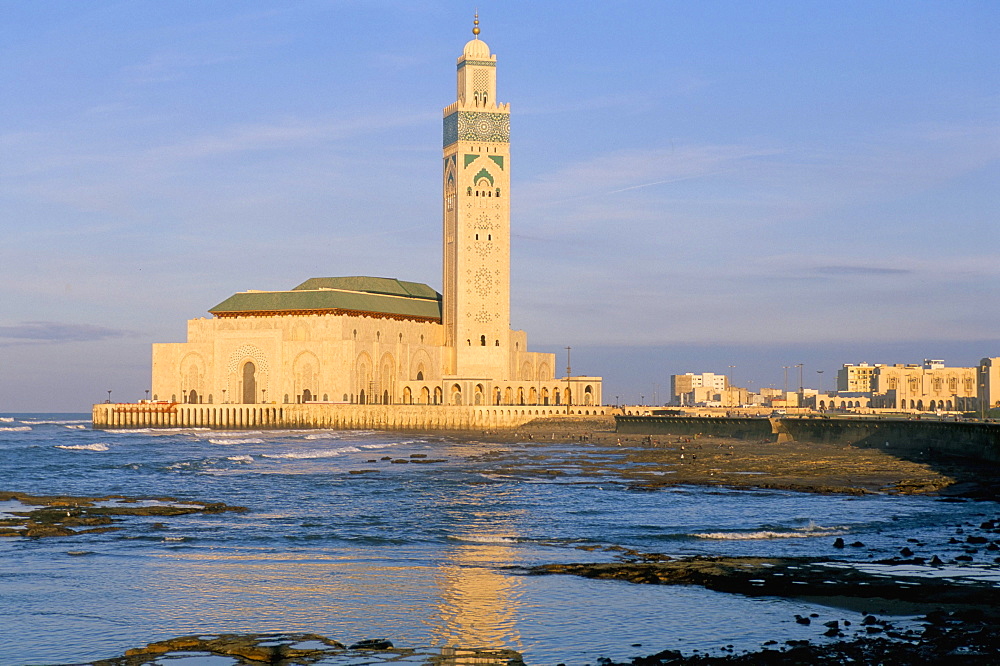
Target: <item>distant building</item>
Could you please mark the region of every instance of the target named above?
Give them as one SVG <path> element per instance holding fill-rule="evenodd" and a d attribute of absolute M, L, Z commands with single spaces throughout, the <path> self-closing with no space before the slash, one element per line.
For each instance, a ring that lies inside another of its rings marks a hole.
<path fill-rule="evenodd" d="M 873 392 L 875 374 L 878 368 L 882 367 L 882 364 L 871 365 L 865 362 L 858 364 L 844 364 L 842 368 L 838 371 L 836 388 L 838 392 Z"/>
<path fill-rule="evenodd" d="M 977 398 L 980 407 L 987 409 L 1000 408 L 1000 357 L 982 358 L 977 369 Z"/>
<path fill-rule="evenodd" d="M 711 373 L 687 373 L 677 375 L 671 375 L 670 379 L 671 385 L 671 403 L 676 405 L 691 404 L 698 402 L 693 393 L 696 389 L 706 388 L 720 393 L 730 386 L 726 375 Z M 703 392 L 702 396 L 708 394 Z"/>

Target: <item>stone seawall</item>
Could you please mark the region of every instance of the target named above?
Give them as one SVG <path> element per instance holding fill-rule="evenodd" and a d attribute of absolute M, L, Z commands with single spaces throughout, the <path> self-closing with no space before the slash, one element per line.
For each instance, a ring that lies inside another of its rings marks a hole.
<path fill-rule="evenodd" d="M 220 405 L 157 403 L 102 403 L 93 406 L 92 417 L 94 429 L 169 428 L 198 427 L 223 430 L 309 428 L 403 430 L 475 430 L 515 428 L 538 418 L 566 416 L 602 416 L 610 413 L 610 408 L 598 406 L 465 406 L 421 405 L 288 404 L 228 404 Z"/>
<path fill-rule="evenodd" d="M 843 444 L 867 447 L 943 453 L 1000 462 L 1000 423 L 897 419 L 849 418 L 731 418 L 664 416 L 615 416 L 617 432 L 632 434 L 673 435 L 689 436 L 698 434 L 741 438 Z"/>

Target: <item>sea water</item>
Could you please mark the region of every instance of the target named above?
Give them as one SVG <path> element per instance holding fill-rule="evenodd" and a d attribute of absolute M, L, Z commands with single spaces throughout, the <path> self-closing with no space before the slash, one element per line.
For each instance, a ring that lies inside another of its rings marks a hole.
<path fill-rule="evenodd" d="M 149 642 L 195 633 L 313 632 L 348 643 L 368 638 L 389 638 L 398 647 L 508 648 L 522 653 L 527 664 L 593 664 L 602 656 L 620 660 L 673 648 L 689 654 L 733 645 L 737 650 L 757 649 L 765 640 L 820 640 L 823 620 L 862 618 L 856 612 L 777 598 L 728 595 L 695 587 L 638 585 L 565 576 L 527 576 L 518 568 L 543 563 L 614 561 L 619 547 L 680 557 L 696 555 L 813 556 L 864 563 L 895 555 L 908 537 L 942 545 L 957 527 L 998 516 L 998 506 L 988 502 L 949 503 L 930 497 L 877 495 L 849 496 L 683 486 L 641 491 L 627 481 L 627 449 L 587 443 L 461 441 L 445 437 L 365 431 L 90 430 L 87 415 L 30 415 L 0 414 L 0 489 L 42 495 L 173 497 L 180 501 L 213 501 L 247 507 L 249 512 L 124 518 L 119 531 L 66 537 L 0 539 L 0 664 L 66 664 L 112 657 Z M 968 567 L 969 576 L 997 577 L 995 567 Z M 837 536 L 866 546 L 837 550 L 832 545 Z M 794 615 L 819 614 L 811 627 L 797 624 Z"/>

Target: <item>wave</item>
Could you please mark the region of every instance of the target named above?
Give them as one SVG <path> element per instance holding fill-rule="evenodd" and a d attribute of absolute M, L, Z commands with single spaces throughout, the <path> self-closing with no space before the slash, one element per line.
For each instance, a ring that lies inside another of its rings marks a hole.
<path fill-rule="evenodd" d="M 86 425 L 78 424 L 66 424 L 68 425 L 63 426 L 68 429 L 75 429 L 82 430 L 87 428 L 87 426 Z"/>
<path fill-rule="evenodd" d="M 211 438 L 207 441 L 212 444 L 223 445 L 246 444 L 260 444 L 264 443 L 264 440 L 259 438 L 246 438 L 242 439 L 234 438 Z"/>
<path fill-rule="evenodd" d="M 100 452 L 104 452 L 109 450 L 109 446 L 105 443 L 94 443 L 92 444 L 66 445 L 56 445 L 55 448 L 67 450 L 91 451 Z"/>
<path fill-rule="evenodd" d="M 30 426 L 14 426 L 12 427 L 0 427 L 0 432 L 25 432 L 33 430 Z"/>
<path fill-rule="evenodd" d="M 14 422 L 15 419 L 12 417 L 0 417 L 0 422 L 9 423 Z"/>
<path fill-rule="evenodd" d="M 227 460 L 238 462 L 253 462 L 253 458 L 248 455 L 238 455 L 232 456 L 227 457 Z"/>
<path fill-rule="evenodd" d="M 691 536 L 705 539 L 728 540 L 747 540 L 820 537 L 833 536 L 847 534 L 846 530 L 839 528 L 829 528 L 811 524 L 809 526 L 788 530 L 761 530 L 749 532 L 716 532 L 696 533 Z"/>
<path fill-rule="evenodd" d="M 356 447 L 350 446 L 337 449 L 330 449 L 311 451 L 294 452 L 278 454 L 263 454 L 263 457 L 274 459 L 313 459 L 333 457 L 339 456 L 344 453 L 351 453 L 361 451 Z"/>
<path fill-rule="evenodd" d="M 78 424 L 83 424 L 90 423 L 90 420 L 84 419 L 75 419 L 71 420 L 32 420 L 22 421 L 25 423 L 30 423 L 34 425 L 55 425 Z"/>

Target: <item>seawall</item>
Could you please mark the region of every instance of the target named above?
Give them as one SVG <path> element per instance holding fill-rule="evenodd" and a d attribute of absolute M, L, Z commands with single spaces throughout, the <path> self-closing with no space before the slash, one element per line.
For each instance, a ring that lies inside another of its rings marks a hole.
<path fill-rule="evenodd" d="M 171 428 L 197 427 L 224 430 L 310 428 L 436 431 L 443 430 L 478 430 L 515 428 L 538 418 L 566 416 L 597 416 L 610 414 L 611 408 L 598 406 L 485 406 L 310 404 L 225 404 L 219 405 L 160 403 L 103 403 L 92 406 L 92 421 L 94 429 Z"/>
<path fill-rule="evenodd" d="M 652 416 L 615 416 L 617 432 L 630 434 L 671 435 L 691 436 L 696 434 L 747 439 L 828 443 L 955 455 L 1000 462 L 1000 423 L 972 421 L 964 422 L 929 420 L 850 418 L 767 418 Z"/>

